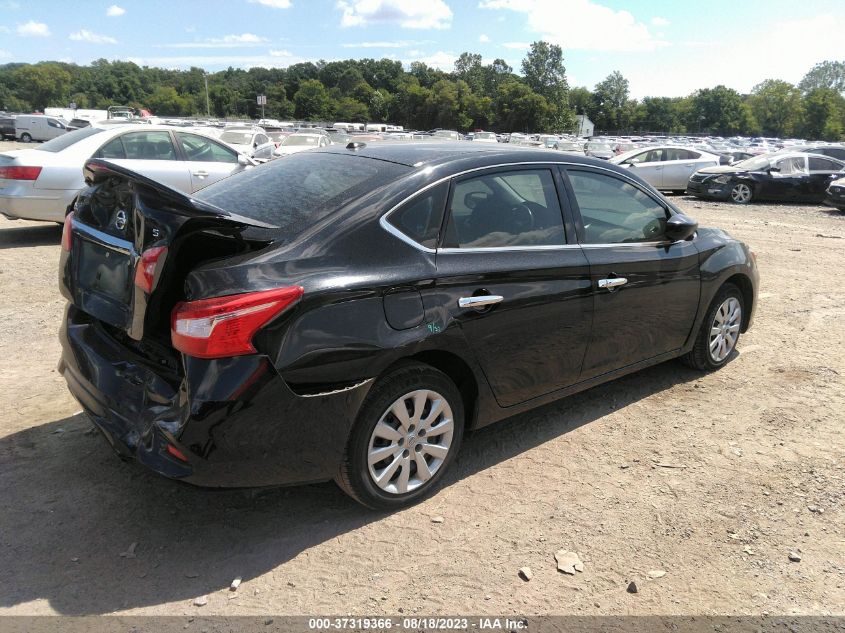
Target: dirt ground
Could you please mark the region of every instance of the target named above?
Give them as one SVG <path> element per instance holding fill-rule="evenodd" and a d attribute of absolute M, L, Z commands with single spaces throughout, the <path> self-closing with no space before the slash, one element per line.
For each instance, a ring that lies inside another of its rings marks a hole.
<path fill-rule="evenodd" d="M 444 490 L 416 507 L 391 514 L 372 513 L 349 500 L 332 484 L 257 491 L 208 491 L 165 480 L 118 460 L 82 414 L 56 370 L 59 348 L 56 335 L 64 303 L 57 290 L 60 227 L 0 219 L 0 523 L 0 614 L 167 614 L 171 615 L 306 614 L 845 614 L 845 435 L 845 280 L 845 215 L 817 206 L 753 205 L 745 208 L 678 197 L 673 200 L 704 225 L 720 226 L 748 243 L 757 254 L 763 282 L 755 325 L 739 342 L 739 355 L 722 371 L 704 376 L 671 361 L 469 435 Z M 557 572 L 554 555 L 558 549 L 574 550 L 584 562 L 584 571 L 573 576 Z M 517 576 L 523 565 L 534 570 L 530 583 Z M 235 577 L 244 579 L 237 592 L 228 589 Z M 638 583 L 638 594 L 625 592 L 632 579 Z M 207 606 L 192 605 L 197 596 L 207 596 Z"/>

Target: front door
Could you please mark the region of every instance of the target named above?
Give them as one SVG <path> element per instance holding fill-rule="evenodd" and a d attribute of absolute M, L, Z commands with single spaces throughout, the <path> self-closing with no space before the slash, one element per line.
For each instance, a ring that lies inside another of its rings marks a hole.
<path fill-rule="evenodd" d="M 582 381 L 623 367 L 680 349 L 688 338 L 697 312 L 700 290 L 699 255 L 694 240 L 670 243 L 663 238 L 666 222 L 670 213 L 665 204 L 628 180 L 613 173 L 589 168 L 573 167 L 566 170 L 579 239 L 590 266 L 594 307 L 593 328 L 581 375 Z"/>
<path fill-rule="evenodd" d="M 238 161 L 238 155 L 236 151 L 216 141 L 200 135 L 183 132 L 175 132 L 191 182 L 191 192 L 197 191 L 242 169 Z"/>
<path fill-rule="evenodd" d="M 452 319 L 457 320 L 501 407 L 511 406 L 577 382 L 590 333 L 593 302 L 590 287 L 589 268 L 581 247 L 567 242 L 559 199 L 560 178 L 554 167 L 498 168 L 454 180 L 447 208 L 446 231 L 436 256 L 437 286 Z"/>

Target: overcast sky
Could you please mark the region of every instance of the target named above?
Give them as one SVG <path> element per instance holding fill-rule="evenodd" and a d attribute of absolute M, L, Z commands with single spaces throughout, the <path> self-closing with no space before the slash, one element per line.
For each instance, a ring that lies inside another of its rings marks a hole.
<path fill-rule="evenodd" d="M 500 56 L 517 70 L 530 42 L 542 39 L 562 45 L 570 84 L 592 87 L 613 70 L 619 70 L 630 80 L 631 96 L 679 96 L 721 83 L 745 93 L 765 78 L 779 78 L 795 83 L 818 61 L 844 58 L 845 13 L 834 0 L 639 0 L 635 2 L 614 0 L 141 0 L 111 2 L 42 0 L 0 0 L 0 63 L 57 60 L 86 64 L 97 58 L 132 60 L 139 64 L 175 68 L 197 66 L 213 71 L 228 67 L 287 66 L 295 62 L 368 57 L 397 59 L 406 64 L 418 60 L 448 71 L 461 51 L 479 52 L 487 63 Z"/>

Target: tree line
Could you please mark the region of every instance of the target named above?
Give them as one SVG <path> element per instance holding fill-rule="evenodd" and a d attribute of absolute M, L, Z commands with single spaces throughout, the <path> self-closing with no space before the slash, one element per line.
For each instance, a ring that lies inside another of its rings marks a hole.
<path fill-rule="evenodd" d="M 778 79 L 766 79 L 746 95 L 722 85 L 698 90 L 685 97 L 648 97 L 638 100 L 630 98 L 628 81 L 616 70 L 592 88 L 568 86 L 562 48 L 540 40 L 532 44 L 517 74 L 502 58 L 485 65 L 480 54 L 465 52 L 455 61 L 454 72 L 446 72 L 416 61 L 406 70 L 400 61 L 381 59 L 305 62 L 282 68 L 228 69 L 210 74 L 195 66 L 187 70 L 171 70 L 102 59 L 85 66 L 60 62 L 12 63 L 0 66 L 0 110 L 26 112 L 75 103 L 77 107 L 101 109 L 117 104 L 149 109 L 158 116 L 209 116 L 221 118 L 257 118 L 262 111 L 255 98 L 261 93 L 267 96 L 266 118 L 356 122 L 391 122 L 412 129 L 482 129 L 500 131 L 575 132 L 575 114 L 585 114 L 595 123 L 597 132 L 645 131 L 678 134 L 756 135 L 838 140 L 845 134 L 845 62 L 825 61 L 813 67 L 797 86 Z"/>

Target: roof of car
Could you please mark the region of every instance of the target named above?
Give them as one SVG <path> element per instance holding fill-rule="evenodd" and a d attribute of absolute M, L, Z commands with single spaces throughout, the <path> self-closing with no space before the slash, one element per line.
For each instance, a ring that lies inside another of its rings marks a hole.
<path fill-rule="evenodd" d="M 354 153 L 366 157 L 405 165 L 411 167 L 442 165 L 452 162 L 463 162 L 468 159 L 477 158 L 479 162 L 487 164 L 501 160 L 520 162 L 542 161 L 555 162 L 571 161 L 607 166 L 607 162 L 561 154 L 546 149 L 521 146 L 513 147 L 506 144 L 479 144 L 461 141 L 442 142 L 420 141 L 394 141 L 389 143 L 374 142 L 355 149 L 348 149 L 342 145 L 334 145 L 320 151 L 338 154 Z"/>

